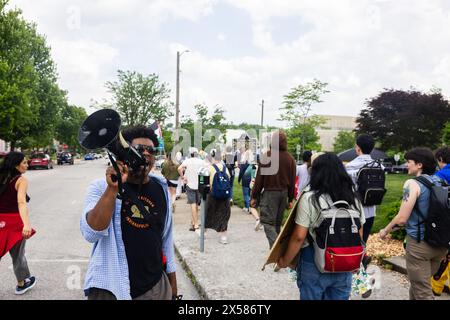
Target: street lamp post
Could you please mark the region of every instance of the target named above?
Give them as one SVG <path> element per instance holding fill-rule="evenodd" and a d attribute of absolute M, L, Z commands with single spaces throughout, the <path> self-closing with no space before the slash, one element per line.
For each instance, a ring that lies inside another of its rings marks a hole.
<path fill-rule="evenodd" d="M 181 52 L 177 51 L 176 73 L 176 102 L 175 109 L 176 107 L 175 113 L 176 111 L 175 128 L 176 130 L 180 128 L 179 117 L 179 102 L 180 82 L 180 58 L 183 53 L 188 52 L 190 51 L 188 50 L 184 50 L 184 51 L 180 53 Z M 176 136 L 176 142 L 178 142 L 178 133 Z"/>

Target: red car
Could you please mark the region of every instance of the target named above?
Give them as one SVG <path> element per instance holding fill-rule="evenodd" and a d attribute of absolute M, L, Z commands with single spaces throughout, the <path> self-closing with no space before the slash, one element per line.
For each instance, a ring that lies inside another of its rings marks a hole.
<path fill-rule="evenodd" d="M 28 161 L 29 169 L 43 168 L 48 169 L 53 169 L 53 163 L 49 155 L 41 152 L 39 153 L 35 153 L 31 155 L 29 160 Z"/>

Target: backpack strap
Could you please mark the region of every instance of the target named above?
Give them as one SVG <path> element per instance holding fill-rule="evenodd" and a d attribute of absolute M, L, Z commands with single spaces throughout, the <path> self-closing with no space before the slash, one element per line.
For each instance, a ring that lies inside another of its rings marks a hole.
<path fill-rule="evenodd" d="M 424 214 L 420 209 L 418 205 L 418 203 L 417 201 L 414 207 L 418 210 L 417 211 L 420 219 L 421 217 L 422 221 L 417 223 L 418 231 L 418 241 L 420 244 L 420 226 L 426 222 L 427 220 L 424 215 Z M 415 177 L 414 180 L 419 182 L 424 185 L 427 189 L 431 190 L 431 189 L 434 185 L 434 183 L 430 181 L 426 178 L 423 176 L 417 176 L 419 177 Z"/>
<path fill-rule="evenodd" d="M 217 173 L 221 172 L 215 163 L 214 165 L 213 163 L 213 166 L 216 171 L 216 173 Z"/>
<path fill-rule="evenodd" d="M 418 176 L 413 179 L 421 183 L 426 187 L 429 189 L 431 189 L 435 184 L 423 176 Z"/>
<path fill-rule="evenodd" d="M 378 160 L 375 160 L 371 161 L 367 163 L 362 167 L 361 166 L 361 170 L 363 168 L 377 168 L 377 167 L 381 168 L 381 162 Z M 378 164 L 378 166 L 374 166 L 374 164 Z"/>

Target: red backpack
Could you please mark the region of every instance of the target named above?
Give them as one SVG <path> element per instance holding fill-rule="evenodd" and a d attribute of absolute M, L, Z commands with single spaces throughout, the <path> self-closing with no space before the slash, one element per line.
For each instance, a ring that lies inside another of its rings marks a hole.
<path fill-rule="evenodd" d="M 315 253 L 315 263 L 319 271 L 323 273 L 328 273 L 351 272 L 359 270 L 365 251 L 365 245 L 360 235 L 359 231 L 362 225 L 360 219 L 361 214 L 357 209 L 353 208 L 345 201 L 336 201 L 327 208 L 321 210 L 320 216 L 318 220 L 312 227 L 316 236 L 312 237 Z"/>

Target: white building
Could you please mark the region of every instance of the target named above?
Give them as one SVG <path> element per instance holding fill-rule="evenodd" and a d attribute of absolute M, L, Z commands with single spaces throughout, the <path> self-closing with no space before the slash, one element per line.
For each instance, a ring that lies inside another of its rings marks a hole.
<path fill-rule="evenodd" d="M 319 116 L 326 118 L 326 123 L 319 128 L 315 128 L 320 138 L 319 142 L 322 146 L 322 151 L 333 151 L 333 146 L 335 139 L 340 131 L 353 131 L 356 127 L 356 117 L 348 116 L 322 115 Z"/>

